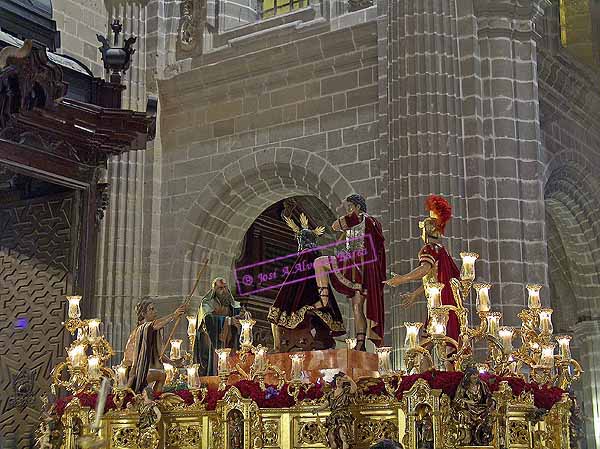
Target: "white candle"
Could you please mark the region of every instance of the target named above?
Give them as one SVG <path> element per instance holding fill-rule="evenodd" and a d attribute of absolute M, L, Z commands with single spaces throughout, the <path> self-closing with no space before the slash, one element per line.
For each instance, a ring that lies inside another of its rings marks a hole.
<path fill-rule="evenodd" d="M 88 359 L 88 375 L 90 379 L 97 379 L 100 377 L 99 362 L 99 358 L 96 356 L 90 356 Z"/>
<path fill-rule="evenodd" d="M 198 372 L 198 365 L 192 365 L 186 368 L 187 372 L 187 379 L 188 387 L 191 388 L 197 388 L 199 383 Z"/>
<path fill-rule="evenodd" d="M 390 347 L 380 347 L 375 349 L 378 357 L 378 370 L 381 375 L 388 375 L 391 371 L 390 355 L 392 348 Z"/>
<path fill-rule="evenodd" d="M 165 380 L 165 384 L 171 384 L 174 378 L 175 372 L 174 366 L 168 363 L 163 363 L 163 366 L 165 371 L 165 375 L 166 379 Z"/>
<path fill-rule="evenodd" d="M 267 363 L 265 359 L 266 348 L 259 344 L 254 351 L 254 356 L 255 356 L 253 364 L 254 371 L 258 373 L 264 373 L 267 369 Z"/>
<path fill-rule="evenodd" d="M 475 262 L 479 256 L 477 253 L 469 252 L 461 252 L 460 255 L 462 259 L 462 264 L 460 276 L 462 280 L 466 280 L 473 281 L 475 278 L 475 268 L 474 266 Z"/>
<path fill-rule="evenodd" d="M 229 372 L 228 365 L 228 357 L 231 350 L 230 348 L 225 348 L 223 349 L 217 349 L 216 351 L 218 358 L 218 374 L 225 374 Z"/>
<path fill-rule="evenodd" d="M 352 350 L 356 347 L 357 341 L 357 339 L 355 338 L 346 338 L 345 341 L 347 345 L 348 350 Z"/>
<path fill-rule="evenodd" d="M 499 338 L 499 325 L 502 314 L 499 312 L 493 312 L 488 315 L 488 333 L 492 336 L 498 338 Z"/>
<path fill-rule="evenodd" d="M 540 329 L 541 333 L 549 335 L 553 333 L 553 326 L 551 318 L 553 311 L 552 309 L 541 309 L 539 313 L 540 321 Z"/>
<path fill-rule="evenodd" d="M 117 373 L 118 383 L 119 387 L 123 388 L 127 386 L 127 367 L 120 364 L 117 368 Z"/>
<path fill-rule="evenodd" d="M 305 353 L 295 353 L 289 355 L 292 361 L 291 376 L 291 380 L 302 380 L 302 363 L 305 357 Z"/>
<path fill-rule="evenodd" d="M 252 330 L 253 326 L 256 322 L 253 318 L 252 320 L 250 313 L 246 311 L 244 315 L 244 318 L 239 320 L 241 325 L 240 342 L 242 348 L 247 348 L 252 346 L 253 340 Z"/>
<path fill-rule="evenodd" d="M 188 327 L 187 332 L 188 336 L 191 337 L 195 336 L 196 332 L 197 324 L 197 316 L 195 316 L 189 315 L 191 316 L 187 316 L 188 323 Z"/>
<path fill-rule="evenodd" d="M 84 347 L 80 344 L 76 344 L 73 348 L 69 350 L 68 354 L 72 366 L 77 368 L 82 366 L 82 363 L 85 358 L 85 354 Z"/>
<path fill-rule="evenodd" d="M 554 346 L 553 344 L 551 345 L 546 345 L 542 346 L 541 359 L 540 363 L 542 367 L 548 368 L 552 368 L 554 365 Z"/>
<path fill-rule="evenodd" d="M 489 312 L 491 307 L 489 297 L 489 289 L 491 288 L 491 284 L 487 283 L 478 283 L 473 285 L 477 292 L 476 307 L 477 312 Z"/>
<path fill-rule="evenodd" d="M 72 319 L 76 319 L 80 318 L 81 314 L 81 312 L 79 304 L 82 297 L 80 296 L 68 296 L 66 297 L 69 303 L 68 316 Z"/>
<path fill-rule="evenodd" d="M 180 339 L 173 339 L 175 340 L 171 340 L 171 344 L 170 357 L 171 360 L 179 360 L 181 357 L 181 348 L 182 340 Z"/>
<path fill-rule="evenodd" d="M 99 334 L 99 328 L 101 321 L 98 319 L 91 319 L 89 320 L 88 321 L 88 335 L 90 339 L 92 342 L 96 340 L 98 338 Z"/>
<path fill-rule="evenodd" d="M 441 283 L 432 283 L 427 285 L 427 292 L 426 290 L 428 301 L 428 305 L 430 309 L 438 308 L 442 305 L 441 300 L 441 292 L 445 285 Z"/>
<path fill-rule="evenodd" d="M 555 337 L 559 345 L 560 356 L 563 361 L 567 361 L 571 359 L 570 342 L 572 337 L 568 335 L 563 335 Z"/>
<path fill-rule="evenodd" d="M 535 284 L 529 284 L 526 286 L 529 295 L 528 300 L 528 307 L 531 309 L 537 309 L 541 308 L 540 291 L 543 285 Z"/>
<path fill-rule="evenodd" d="M 511 353 L 513 349 L 512 342 L 513 334 L 514 332 L 512 328 L 506 326 L 502 326 L 499 330 L 499 336 L 502 341 L 503 347 L 503 354 L 507 355 Z"/>
<path fill-rule="evenodd" d="M 405 322 L 404 325 L 406 328 L 406 332 L 405 345 L 406 349 L 415 349 L 417 346 L 417 339 L 419 331 L 423 323 L 413 323 Z"/>

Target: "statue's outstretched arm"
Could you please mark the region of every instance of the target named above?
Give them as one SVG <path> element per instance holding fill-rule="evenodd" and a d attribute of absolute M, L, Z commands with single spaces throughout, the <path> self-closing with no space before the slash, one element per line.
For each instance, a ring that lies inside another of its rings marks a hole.
<path fill-rule="evenodd" d="M 419 280 L 429 273 L 433 266 L 428 261 L 423 261 L 419 266 L 410 272 L 406 274 L 402 275 L 396 275 L 392 278 L 382 282 L 389 286 L 395 287 L 399 285 L 413 281 Z"/>

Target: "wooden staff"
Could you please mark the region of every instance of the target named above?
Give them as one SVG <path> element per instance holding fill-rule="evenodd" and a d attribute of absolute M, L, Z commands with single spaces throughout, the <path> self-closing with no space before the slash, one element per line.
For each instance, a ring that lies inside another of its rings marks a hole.
<path fill-rule="evenodd" d="M 201 278 L 207 266 L 209 260 L 206 258 L 203 266 L 199 273 L 194 285 L 189 295 L 187 296 L 182 305 L 188 305 L 199 284 Z M 161 358 L 165 352 L 174 334 L 180 320 L 182 316 L 178 316 L 176 320 L 170 333 L 168 338 L 165 342 L 160 353 L 159 359 Z"/>

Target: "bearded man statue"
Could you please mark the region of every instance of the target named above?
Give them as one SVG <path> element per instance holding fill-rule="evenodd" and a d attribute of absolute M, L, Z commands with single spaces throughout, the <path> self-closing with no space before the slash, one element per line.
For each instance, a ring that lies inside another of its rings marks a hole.
<path fill-rule="evenodd" d="M 197 330 L 194 345 L 194 362 L 200 365 L 200 376 L 211 376 L 217 374 L 217 362 L 215 350 L 223 348 L 233 348 L 237 345 L 239 321 L 234 318 L 240 311 L 240 305 L 234 298 L 224 278 L 218 277 L 212 281 L 212 287 L 203 298 L 198 309 L 197 322 Z"/>

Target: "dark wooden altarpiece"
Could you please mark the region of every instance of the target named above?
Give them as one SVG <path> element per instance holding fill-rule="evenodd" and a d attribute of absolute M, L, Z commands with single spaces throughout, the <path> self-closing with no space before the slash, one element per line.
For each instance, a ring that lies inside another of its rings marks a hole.
<path fill-rule="evenodd" d="M 91 80 L 94 86 L 93 104 L 66 98 L 67 87 L 61 68 L 48 59 L 46 49 L 26 41 L 22 48 L 7 47 L 0 52 L 0 169 L 9 175 L 3 184 L 18 187 L 19 179 L 57 187 L 38 197 L 12 200 L 10 188 L 0 192 L 0 392 L 0 447 L 31 447 L 40 407 L 39 396 L 46 392 L 51 370 L 62 353 L 65 336 L 61 323 L 65 318 L 65 294 L 79 294 L 87 298 L 93 298 L 97 228 L 107 206 L 106 164 L 108 157 L 132 150 L 143 150 L 154 137 L 156 122 L 156 100 L 150 98 L 147 113 L 120 109 L 120 96 L 123 86 L 98 79 Z"/>

